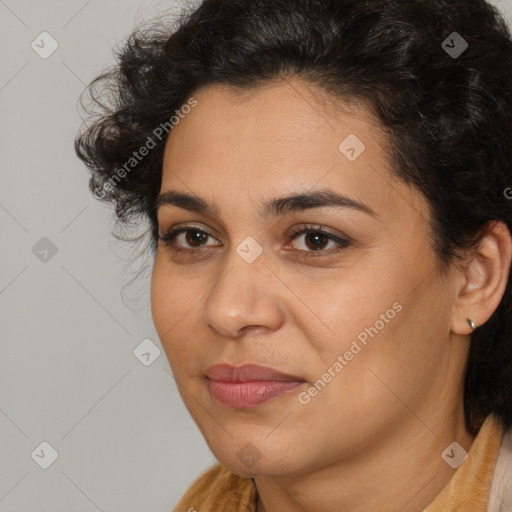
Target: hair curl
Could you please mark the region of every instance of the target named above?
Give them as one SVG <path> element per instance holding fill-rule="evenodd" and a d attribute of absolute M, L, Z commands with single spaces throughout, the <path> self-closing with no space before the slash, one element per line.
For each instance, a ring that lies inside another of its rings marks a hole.
<path fill-rule="evenodd" d="M 74 141 L 77 154 L 90 170 L 90 189 L 105 202 L 114 204 L 118 222 L 124 224 L 141 217 L 150 221 L 153 253 L 158 243 L 158 225 L 154 204 L 160 189 L 165 137 L 126 173 L 118 171 L 149 140 L 157 126 L 167 122 L 200 87 L 221 83 L 249 91 L 285 76 L 298 76 L 344 100 L 362 101 L 370 108 L 389 135 L 389 154 L 396 176 L 417 188 L 428 201 L 432 212 L 432 241 L 442 269 L 456 258 L 459 250 L 477 247 L 483 228 L 491 221 L 502 221 L 511 229 L 512 207 L 504 192 L 512 183 L 512 39 L 506 23 L 495 7 L 482 0 L 205 0 L 172 26 L 163 22 L 137 28 L 116 55 L 118 63 L 98 76 L 88 88 L 96 114 L 88 126 L 84 125 Z M 475 435 L 487 415 L 493 411 L 508 428 L 512 423 L 512 286 L 510 277 L 505 295 L 491 318 L 473 333 L 465 377 L 464 404 L 467 427 Z M 458 32 L 470 46 L 457 58 L 452 58 L 440 45 L 452 32 Z"/>

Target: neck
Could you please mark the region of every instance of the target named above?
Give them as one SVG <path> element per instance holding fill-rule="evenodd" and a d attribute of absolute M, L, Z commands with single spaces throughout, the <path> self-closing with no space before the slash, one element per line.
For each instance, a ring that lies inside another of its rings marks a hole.
<path fill-rule="evenodd" d="M 322 512 L 341 509 L 345 512 L 366 512 L 376 510 L 380 512 L 395 512 L 400 509 L 409 512 L 422 512 L 435 498 L 452 477 L 455 470 L 444 461 L 440 454 L 455 440 L 468 452 L 475 438 L 467 431 L 462 408 L 456 414 L 440 416 L 429 421 L 428 426 L 411 413 L 410 421 L 404 423 L 390 435 L 377 451 L 363 454 L 356 460 L 347 460 L 293 477 L 284 475 L 270 476 L 258 476 L 254 478 L 258 493 L 256 512 Z"/>

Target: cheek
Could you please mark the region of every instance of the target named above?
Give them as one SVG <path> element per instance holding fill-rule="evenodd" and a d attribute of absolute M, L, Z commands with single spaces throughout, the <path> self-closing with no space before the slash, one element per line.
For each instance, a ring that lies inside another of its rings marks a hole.
<path fill-rule="evenodd" d="M 182 319 L 186 316 L 187 313 L 200 296 L 196 293 L 197 297 L 194 299 L 194 293 L 190 286 L 181 278 L 179 272 L 171 269 L 170 265 L 165 260 L 165 255 L 157 253 L 152 273 L 151 286 L 151 309 L 155 326 L 162 338 L 162 343 L 167 336 L 170 329 Z"/>
<path fill-rule="evenodd" d="M 201 298 L 204 293 L 192 286 L 190 281 L 179 277 L 179 272 L 175 271 L 171 274 L 168 267 L 162 257 L 157 256 L 154 264 L 151 281 L 151 310 L 154 325 L 174 375 L 182 378 L 187 373 L 195 374 L 202 365 L 199 327 L 197 319 L 202 303 Z"/>
<path fill-rule="evenodd" d="M 166 351 L 174 337 L 176 332 L 179 328 L 181 322 L 186 316 L 187 309 L 191 307 L 187 305 L 186 288 L 180 284 L 179 280 L 175 276 L 171 276 L 161 258 L 157 255 L 153 269 L 151 283 L 151 309 L 153 321 L 161 342 Z"/>
<path fill-rule="evenodd" d="M 411 406 L 422 403 L 429 390 L 429 385 L 436 380 L 443 367 L 443 360 L 447 359 L 447 334 L 449 314 L 449 302 L 441 296 L 433 283 L 425 283 L 413 292 L 398 285 L 380 297 L 368 297 L 360 316 L 345 314 L 346 325 L 338 343 L 333 346 L 328 358 L 331 366 L 341 354 L 343 369 L 339 371 L 340 378 L 333 379 L 334 384 L 325 396 L 335 403 L 343 402 L 344 408 L 356 412 L 360 410 L 381 410 L 383 415 L 399 413 L 405 403 Z M 447 318 L 446 322 L 431 322 L 433 318 Z"/>
<path fill-rule="evenodd" d="M 163 271 L 163 266 L 161 263 L 161 259 L 157 253 L 153 267 L 151 281 L 151 309 L 153 322 L 161 340 L 163 343 L 163 334 L 166 328 L 166 324 L 169 323 L 170 317 L 172 310 L 169 306 L 170 299 L 168 291 L 170 283 L 168 278 Z"/>
<path fill-rule="evenodd" d="M 412 367 L 430 366 L 439 358 L 440 342 L 447 335 L 442 329 L 448 327 L 450 304 L 441 294 L 434 274 L 431 279 L 425 279 L 426 270 L 417 266 L 418 258 L 398 258 L 399 252 L 393 258 L 386 254 L 357 269 L 334 278 L 322 288 L 308 286 L 300 294 L 308 297 L 308 304 L 323 322 L 311 322 L 311 313 L 299 320 L 301 329 L 314 344 L 320 363 L 325 368 L 315 365 L 315 373 L 327 371 L 337 360 L 338 356 L 342 356 L 343 374 L 365 378 L 370 369 L 386 369 L 385 374 L 394 380 L 397 375 L 403 375 Z M 431 324 L 433 318 L 446 318 L 446 322 Z M 433 262 L 425 262 L 425 267 L 429 267 Z M 316 330 L 320 324 L 322 331 Z"/>
<path fill-rule="evenodd" d="M 372 269 L 333 269 L 330 274 L 314 281 L 306 282 L 295 279 L 294 291 L 306 307 L 296 301 L 294 320 L 306 337 L 315 345 L 315 349 L 323 359 L 328 356 L 332 359 L 333 354 L 341 354 L 350 349 L 352 341 L 358 339 L 363 343 L 375 330 L 375 323 L 379 333 L 387 331 L 389 323 L 396 322 L 395 318 L 400 316 L 395 309 L 400 309 L 399 305 L 393 308 L 398 296 L 393 286 L 383 282 L 384 269 L 375 264 Z"/>

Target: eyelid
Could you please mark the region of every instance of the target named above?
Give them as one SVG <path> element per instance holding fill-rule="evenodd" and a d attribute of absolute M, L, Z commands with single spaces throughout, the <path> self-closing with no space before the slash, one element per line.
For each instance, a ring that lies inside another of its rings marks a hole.
<path fill-rule="evenodd" d="M 300 249 L 287 249 L 287 252 L 293 252 L 301 254 L 304 257 L 328 257 L 339 253 L 351 245 L 351 239 L 343 234 L 339 236 L 333 233 L 322 225 L 318 224 L 306 224 L 301 226 L 293 228 L 286 233 L 286 238 L 293 242 L 297 237 L 310 233 L 318 233 L 322 234 L 337 245 L 337 247 L 324 250 L 322 249 L 309 251 Z M 159 239 L 171 248 L 171 250 L 177 253 L 183 251 L 187 253 L 198 254 L 207 250 L 209 246 L 203 246 L 192 248 L 174 247 L 173 242 L 178 236 L 189 231 L 197 231 L 202 233 L 208 237 L 220 241 L 212 234 L 203 228 L 193 224 L 185 224 L 174 226 L 166 231 L 163 235 L 159 235 Z"/>
<path fill-rule="evenodd" d="M 350 238 L 342 233 L 333 233 L 331 229 L 324 226 L 320 224 L 309 224 L 305 223 L 304 225 L 297 227 L 291 228 L 288 233 L 287 236 L 291 237 L 306 233 L 308 232 L 319 233 L 339 239 L 348 241 Z"/>
<path fill-rule="evenodd" d="M 337 248 L 333 248 L 326 250 L 311 251 L 297 250 L 296 252 L 302 253 L 306 257 L 313 257 L 320 256 L 327 257 L 332 255 L 336 255 L 339 253 L 351 244 L 350 238 L 343 234 L 339 235 L 339 236 L 333 233 L 322 225 L 318 224 L 314 225 L 306 225 L 297 228 L 293 228 L 287 236 L 293 241 L 299 236 L 310 233 L 320 233 L 327 237 L 329 241 L 335 242 L 338 246 Z"/>
<path fill-rule="evenodd" d="M 193 231 L 194 230 L 198 231 L 203 232 L 213 238 L 217 238 L 217 234 L 212 234 L 217 231 L 208 226 L 206 230 L 203 225 L 197 225 L 193 223 L 191 224 L 185 223 L 183 224 L 179 224 L 168 229 L 162 233 L 159 229 L 159 240 L 165 238 L 170 234 L 176 235 L 180 232 L 185 232 L 189 230 Z"/>

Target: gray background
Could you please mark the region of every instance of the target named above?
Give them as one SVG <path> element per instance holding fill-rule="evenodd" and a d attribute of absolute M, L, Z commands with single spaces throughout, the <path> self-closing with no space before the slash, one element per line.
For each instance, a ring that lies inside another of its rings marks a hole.
<path fill-rule="evenodd" d="M 150 272 L 145 272 L 124 289 L 138 268 L 151 268 L 151 262 L 136 258 L 133 249 L 111 237 L 112 213 L 88 193 L 88 173 L 74 154 L 73 139 L 82 121 L 76 104 L 84 86 L 113 61 L 113 47 L 128 35 L 137 22 L 152 19 L 169 6 L 179 13 L 181 2 L 128 0 L 0 0 L 0 139 L 1 143 L 0 204 L 0 318 L 2 350 L 0 360 L 0 512 L 95 512 L 169 512 L 195 477 L 216 461 L 182 403 L 152 322 L 149 301 Z M 45 60 L 30 46 L 35 39 L 39 52 L 51 50 L 51 40 L 39 34 L 46 31 L 58 42 L 58 49 Z M 151 339 L 149 354 L 138 359 L 133 352 L 145 339 Z M 493 1 L 512 21 L 512 0 Z M 51 449 L 41 443 L 48 442 L 59 456 L 46 470 L 40 466 L 51 461 Z"/>

